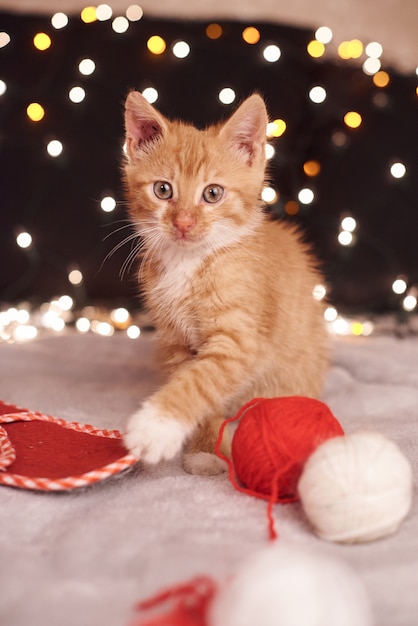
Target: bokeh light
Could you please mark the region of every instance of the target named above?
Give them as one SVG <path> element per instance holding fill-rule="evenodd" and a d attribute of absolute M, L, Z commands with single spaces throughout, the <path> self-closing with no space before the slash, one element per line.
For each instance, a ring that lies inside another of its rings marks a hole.
<path fill-rule="evenodd" d="M 325 52 L 325 45 L 321 41 L 315 40 L 313 40 L 308 43 L 307 47 L 307 51 L 309 55 L 313 58 L 319 58 L 323 56 Z"/>
<path fill-rule="evenodd" d="M 87 24 L 93 23 L 97 20 L 96 7 L 94 6 L 86 6 L 81 12 L 80 17 L 83 22 Z"/>
<path fill-rule="evenodd" d="M 138 5 L 131 5 L 127 8 L 126 13 L 126 17 L 132 22 L 138 21 L 142 19 L 143 15 L 143 8 Z"/>
<path fill-rule="evenodd" d="M 114 211 L 116 207 L 116 201 L 114 197 L 110 196 L 105 196 L 101 201 L 101 208 L 104 212 L 108 213 Z"/>
<path fill-rule="evenodd" d="M 273 158 L 275 154 L 275 149 L 273 145 L 269 143 L 266 143 L 265 150 L 265 154 L 267 159 L 269 160 Z"/>
<path fill-rule="evenodd" d="M 69 92 L 69 99 L 74 103 L 80 103 L 84 100 L 86 95 L 85 91 L 82 87 L 78 86 L 74 86 L 76 87 L 71 88 Z"/>
<path fill-rule="evenodd" d="M 130 319 L 130 315 L 128 310 L 124 307 L 120 307 L 112 310 L 110 315 L 112 322 L 113 322 L 118 325 L 125 325 Z"/>
<path fill-rule="evenodd" d="M 338 46 L 337 52 L 338 52 L 339 57 L 345 60 L 346 60 L 350 59 L 349 48 L 349 42 L 347 41 L 342 41 Z"/>
<path fill-rule="evenodd" d="M 356 59 L 360 58 L 363 53 L 364 47 L 362 42 L 358 39 L 353 39 L 348 42 L 348 53 L 351 59 Z"/>
<path fill-rule="evenodd" d="M 60 156 L 63 150 L 63 146 L 62 142 L 56 139 L 54 140 L 49 141 L 46 148 L 49 155 L 54 158 Z"/>
<path fill-rule="evenodd" d="M 263 201 L 267 203 L 267 204 L 271 204 L 275 202 L 277 200 L 278 196 L 277 192 L 276 191 L 273 187 L 266 187 L 262 190 L 262 194 L 261 194 Z"/>
<path fill-rule="evenodd" d="M 318 85 L 311 88 L 308 95 L 311 101 L 317 104 L 324 102 L 327 96 L 327 93 L 324 87 Z"/>
<path fill-rule="evenodd" d="M 102 21 L 106 21 L 112 18 L 113 12 L 112 8 L 109 5 L 105 4 L 101 4 L 96 7 L 96 16 L 97 20 Z"/>
<path fill-rule="evenodd" d="M 324 44 L 330 43 L 333 37 L 333 34 L 332 29 L 326 26 L 321 26 L 323 27 L 320 27 L 316 30 L 315 35 L 316 40 Z"/>
<path fill-rule="evenodd" d="M 33 40 L 34 45 L 38 50 L 43 51 L 47 50 L 51 45 L 52 41 L 49 35 L 43 32 L 39 32 L 41 33 L 37 33 L 34 37 Z"/>
<path fill-rule="evenodd" d="M 361 124 L 362 122 L 362 118 L 361 116 L 358 112 L 350 111 L 344 115 L 344 123 L 350 128 L 354 129 L 358 128 Z"/>
<path fill-rule="evenodd" d="M 147 43 L 147 47 L 149 51 L 153 54 L 158 55 L 163 54 L 166 49 L 166 43 L 164 39 L 158 35 L 153 35 L 148 39 Z"/>
<path fill-rule="evenodd" d="M 318 175 L 319 174 L 321 170 L 321 166 L 319 162 L 315 160 L 307 160 L 303 165 L 303 170 L 306 175 L 310 177 L 314 177 Z"/>
<path fill-rule="evenodd" d="M 0 48 L 2 48 L 6 46 L 10 43 L 11 39 L 9 34 L 6 32 L 5 31 L 1 31 L 0 34 Z"/>
<path fill-rule="evenodd" d="M 83 281 L 83 277 L 82 272 L 78 269 L 73 269 L 69 271 L 68 275 L 68 279 L 71 284 L 77 286 L 75 285 L 80 285 Z"/>
<path fill-rule="evenodd" d="M 27 115 L 30 120 L 34 122 L 38 122 L 42 120 L 43 119 L 45 115 L 45 111 L 41 104 L 34 102 L 30 104 L 29 104 L 26 111 L 27 111 Z"/>
<path fill-rule="evenodd" d="M 399 162 L 396 162 L 391 165 L 390 170 L 392 177 L 399 179 L 404 177 L 406 173 L 406 167 L 403 163 Z"/>
<path fill-rule="evenodd" d="M 112 27 L 113 31 L 119 34 L 123 34 L 124 33 L 128 30 L 129 26 L 129 21 L 126 17 L 122 16 L 119 16 L 114 19 L 112 23 Z"/>
<path fill-rule="evenodd" d="M 272 63 L 277 62 L 280 58 L 281 54 L 281 50 L 280 49 L 277 45 L 271 44 L 267 46 L 266 46 L 263 51 L 263 56 L 265 60 Z"/>
<path fill-rule="evenodd" d="M 364 72 L 368 75 L 373 75 L 377 73 L 380 69 L 381 67 L 381 63 L 379 59 L 377 58 L 367 58 L 364 62 L 362 67 Z"/>
<path fill-rule="evenodd" d="M 190 51 L 190 46 L 187 42 L 183 41 L 178 41 L 173 44 L 172 50 L 175 57 L 182 59 L 185 58 L 189 55 Z"/>
<path fill-rule="evenodd" d="M 79 66 L 79 70 L 81 74 L 86 76 L 90 75 L 94 72 L 96 67 L 95 62 L 91 59 L 89 58 L 85 58 L 80 61 Z"/>
<path fill-rule="evenodd" d="M 345 231 L 352 232 L 356 231 L 357 224 L 356 220 L 352 217 L 351 216 L 347 216 L 342 219 L 341 224 L 341 229 Z"/>
<path fill-rule="evenodd" d="M 218 97 L 221 103 L 226 104 L 228 105 L 233 103 L 236 97 L 235 91 L 231 88 L 227 87 L 225 88 L 224 88 L 219 92 Z"/>
<path fill-rule="evenodd" d="M 221 37 L 223 32 L 222 28 L 219 24 L 215 23 L 211 23 L 206 27 L 206 31 L 205 31 L 208 38 L 211 39 L 215 40 L 220 38 Z"/>
<path fill-rule="evenodd" d="M 349 246 L 353 243 L 354 239 L 353 235 L 350 231 L 342 230 L 338 235 L 338 241 L 341 245 L 345 246 Z"/>
<path fill-rule="evenodd" d="M 392 285 L 392 289 L 394 293 L 400 295 L 406 292 L 407 288 L 407 284 L 406 280 L 402 277 L 398 277 L 393 283 Z"/>
<path fill-rule="evenodd" d="M 30 247 L 32 243 L 32 236 L 27 231 L 23 231 L 18 234 L 16 238 L 16 242 L 19 247 L 23 249 L 26 249 Z"/>
<path fill-rule="evenodd" d="M 298 196 L 299 201 L 303 204 L 307 205 L 312 203 L 314 199 L 314 193 L 312 189 L 308 188 L 304 188 L 299 191 Z"/>
<path fill-rule="evenodd" d="M 417 298 L 416 296 L 412 294 L 408 294 L 404 299 L 402 305 L 405 311 L 409 311 L 410 312 L 414 310 L 417 306 Z"/>
<path fill-rule="evenodd" d="M 325 320 L 331 322 L 336 320 L 338 316 L 338 312 L 335 308 L 331 306 L 326 308 L 324 312 L 324 316 Z"/>
<path fill-rule="evenodd" d="M 68 17 L 65 13 L 61 12 L 56 12 L 51 18 L 51 23 L 54 28 L 58 30 L 63 28 L 67 26 L 69 21 Z"/>
<path fill-rule="evenodd" d="M 385 71 L 382 70 L 373 75 L 373 83 L 378 87 L 382 88 L 386 87 L 389 83 L 390 82 L 390 78 L 389 74 Z"/>
<path fill-rule="evenodd" d="M 142 92 L 143 97 L 151 104 L 155 103 L 158 99 L 159 95 L 158 91 L 153 87 L 146 87 Z"/>
<path fill-rule="evenodd" d="M 136 325 L 132 325 L 128 327 L 126 331 L 127 336 L 131 339 L 136 339 L 140 337 L 141 332 L 140 328 Z"/>
<path fill-rule="evenodd" d="M 351 59 L 356 59 L 360 58 L 363 53 L 364 46 L 362 42 L 356 38 L 352 40 L 346 41 L 341 42 L 338 47 L 338 54 L 341 58 L 346 60 Z"/>
<path fill-rule="evenodd" d="M 91 324 L 90 320 L 85 317 L 81 317 L 76 320 L 75 325 L 78 332 L 82 333 L 86 333 L 90 330 Z"/>
<path fill-rule="evenodd" d="M 382 55 L 383 51 L 382 45 L 380 43 L 376 42 L 371 42 L 366 46 L 365 51 L 366 55 L 372 58 L 378 58 Z"/>
<path fill-rule="evenodd" d="M 282 119 L 278 118 L 271 122 L 267 125 L 267 129 L 266 131 L 267 137 L 273 138 L 277 138 L 281 136 L 285 133 L 287 127 L 286 122 Z"/>
<path fill-rule="evenodd" d="M 292 216 L 297 215 L 300 209 L 299 205 L 296 201 L 292 200 L 285 202 L 285 206 L 284 208 L 286 213 L 290 216 Z"/>
<path fill-rule="evenodd" d="M 257 28 L 253 27 L 246 27 L 242 33 L 242 37 L 245 42 L 252 45 L 257 43 L 260 39 L 260 33 Z"/>
<path fill-rule="evenodd" d="M 320 301 L 324 299 L 327 293 L 327 290 L 324 284 L 316 284 L 312 292 L 312 294 L 315 300 Z"/>

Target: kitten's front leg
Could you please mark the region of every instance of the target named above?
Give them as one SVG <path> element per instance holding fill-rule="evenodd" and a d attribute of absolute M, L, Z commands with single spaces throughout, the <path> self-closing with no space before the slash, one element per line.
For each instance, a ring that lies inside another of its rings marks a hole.
<path fill-rule="evenodd" d="M 151 401 L 146 401 L 139 410 L 134 413 L 129 420 L 124 438 L 125 445 L 133 455 L 147 463 L 155 464 L 163 460 L 168 460 L 172 458 L 179 452 L 187 438 L 193 430 L 193 426 L 185 422 L 174 419 L 166 414 Z"/>
<path fill-rule="evenodd" d="M 160 349 L 160 353 L 159 357 L 161 361 L 163 370 L 169 374 L 174 372 L 185 363 L 189 361 L 195 357 L 195 353 L 188 349 L 182 346 L 178 348 L 176 345 L 175 349 L 164 348 Z"/>
<path fill-rule="evenodd" d="M 168 380 L 130 419 L 125 440 L 128 449 L 140 459 L 149 463 L 156 463 L 163 459 L 173 458 L 199 424 L 205 420 L 224 415 L 232 397 L 242 388 L 242 382 L 251 370 L 251 362 L 257 351 L 257 337 L 254 332 L 250 332 L 251 320 L 245 326 L 248 331 L 238 342 L 236 338 L 234 328 L 225 327 L 210 336 L 195 358 L 184 363 L 170 376 Z"/>
<path fill-rule="evenodd" d="M 163 460 L 169 460 L 177 454 L 194 428 L 186 421 L 181 421 L 181 413 L 176 419 L 166 402 L 160 402 L 153 396 L 144 403 L 129 419 L 124 440 L 126 446 L 132 454 L 146 463 L 155 464 Z M 186 346 L 176 339 L 175 332 L 160 332 L 159 339 L 159 358 L 165 371 L 171 374 L 179 369 L 184 364 L 192 359 L 194 355 Z"/>

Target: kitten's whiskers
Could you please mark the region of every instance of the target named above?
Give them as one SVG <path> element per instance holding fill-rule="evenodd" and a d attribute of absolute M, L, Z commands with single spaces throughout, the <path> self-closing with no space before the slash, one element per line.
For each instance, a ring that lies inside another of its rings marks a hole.
<path fill-rule="evenodd" d="M 159 258 L 161 255 L 161 251 L 165 242 L 165 238 L 158 225 L 154 224 L 145 228 L 141 228 L 142 245 L 143 251 L 139 272 L 139 280 L 142 281 L 143 277 L 143 268 L 147 265 L 152 263 L 155 258 Z"/>

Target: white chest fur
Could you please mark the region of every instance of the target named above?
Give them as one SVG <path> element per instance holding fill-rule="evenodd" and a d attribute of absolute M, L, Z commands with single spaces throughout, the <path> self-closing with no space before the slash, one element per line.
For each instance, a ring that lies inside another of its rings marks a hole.
<path fill-rule="evenodd" d="M 162 270 L 159 278 L 153 290 L 154 300 L 163 315 L 170 320 L 171 324 L 186 338 L 188 342 L 194 343 L 196 339 L 195 321 L 188 298 L 196 273 L 202 264 L 204 257 L 196 250 L 185 250 L 169 247 L 163 253 L 161 259 Z"/>
<path fill-rule="evenodd" d="M 159 297 L 168 304 L 172 304 L 180 301 L 187 293 L 190 288 L 191 283 L 196 272 L 202 264 L 203 260 L 202 256 L 197 252 L 192 250 L 185 250 L 172 248 L 168 248 L 163 254 L 161 260 L 163 268 L 156 287 L 159 293 Z"/>

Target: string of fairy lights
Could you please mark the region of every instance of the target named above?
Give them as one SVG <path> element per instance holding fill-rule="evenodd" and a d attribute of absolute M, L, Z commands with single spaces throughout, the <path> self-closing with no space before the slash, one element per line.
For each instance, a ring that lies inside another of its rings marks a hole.
<path fill-rule="evenodd" d="M 0 341 L 15 342 L 31 340 L 47 332 L 61 333 L 71 327 L 82 333 L 91 332 L 109 337 L 116 331 L 124 331 L 132 340 L 140 336 L 142 324 L 147 325 L 142 313 L 136 313 L 125 307 L 108 308 L 93 306 L 80 306 L 75 295 L 85 279 L 82 268 L 75 262 L 68 264 L 66 280 L 62 285 L 62 294 L 34 307 L 29 302 L 5 303 L 0 311 Z M 143 18 L 143 9 L 138 5 L 129 5 L 124 15 L 114 15 L 110 5 L 101 4 L 84 8 L 79 15 L 68 15 L 59 11 L 43 22 L 44 28 L 33 34 L 31 45 L 35 53 L 41 55 L 54 48 L 62 33 L 75 20 L 87 26 L 101 23 L 122 38 Z M 338 43 L 337 52 L 340 61 L 360 65 L 363 74 L 369 78 L 376 90 L 374 100 L 377 107 L 384 108 L 389 100 L 385 92 L 392 79 L 390 71 L 382 68 L 383 47 L 376 41 L 364 43 L 354 39 Z M 286 197 L 275 179 L 263 189 L 262 198 L 274 213 L 278 206 L 285 217 L 294 218 L 316 203 L 318 193 L 315 182 L 324 168 L 320 158 L 307 158 L 302 164 L 303 185 L 296 189 L 293 198 Z M 267 65 L 279 64 L 286 53 L 278 43 L 263 37 L 262 29 L 253 25 L 242 25 L 242 44 L 256 48 L 259 61 Z M 170 42 L 161 34 L 155 33 L 145 38 L 143 44 L 148 54 L 156 58 L 166 55 L 181 62 L 194 55 L 193 43 L 185 38 L 177 38 Z M 332 333 L 343 335 L 368 335 L 375 331 L 378 325 L 366 316 L 349 317 L 342 315 L 333 305 L 325 309 L 325 318 Z M 79 78 L 68 85 L 67 98 L 76 108 L 89 100 L 89 77 L 94 77 L 100 63 L 91 55 L 79 59 L 76 70 Z M 391 288 L 398 301 L 399 310 L 407 314 L 413 314 L 417 308 L 418 287 L 406 274 L 400 273 L 393 277 Z M 344 147 L 350 140 L 350 135 L 360 131 L 365 122 L 363 113 L 353 107 L 342 111 L 340 125 L 331 135 L 331 141 L 335 148 Z M 306 44 L 304 53 L 315 63 L 331 57 L 329 45 L 333 39 L 333 32 L 326 26 L 320 26 Z M 334 234 L 339 247 L 348 248 L 356 246 L 359 233 L 359 223 L 355 216 L 345 210 L 339 216 L 338 231 Z M 290 122 L 285 115 L 272 120 L 266 128 L 267 143 L 266 156 L 272 162 L 280 151 L 280 141 L 286 136 Z M 62 136 L 45 133 L 44 144 L 41 148 L 50 160 L 64 159 L 67 149 L 66 143 Z M 25 114 L 30 124 L 41 126 L 51 113 L 42 98 L 25 103 Z M 394 157 L 387 160 L 385 176 L 401 182 L 412 175 L 412 164 Z M 21 227 L 18 232 L 9 232 L 17 247 L 23 251 L 32 251 L 38 245 L 36 235 L 29 228 Z M 321 107 L 329 98 L 327 86 L 318 82 L 309 86 L 306 96 L 313 107 Z M 239 94 L 235 85 L 226 83 L 216 93 L 217 101 L 226 108 L 237 103 Z M 120 203 L 117 196 L 107 191 L 97 201 L 98 210 L 105 214 L 117 213 Z M 212 23 L 205 25 L 204 36 L 212 42 L 221 41 L 225 34 L 222 23 Z M 159 105 L 160 89 L 158 82 L 150 82 L 142 88 L 143 95 L 150 103 Z M 14 45 L 13 32 L 0 31 L 0 54 Z M 0 73 L 0 108 L 14 86 Z M 317 285 L 312 296 L 320 300 L 327 297 L 327 285 Z"/>

